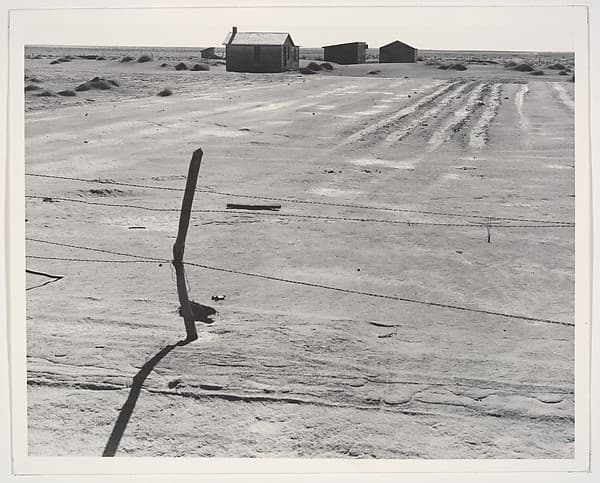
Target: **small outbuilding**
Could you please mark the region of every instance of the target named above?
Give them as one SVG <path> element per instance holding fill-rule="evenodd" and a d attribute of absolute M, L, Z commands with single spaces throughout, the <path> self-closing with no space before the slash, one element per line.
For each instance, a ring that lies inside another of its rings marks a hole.
<path fill-rule="evenodd" d="M 350 64 L 360 64 L 365 63 L 366 57 L 366 51 L 368 47 L 367 43 L 363 42 L 350 42 L 352 43 L 347 43 L 324 46 L 324 60 L 327 61 L 345 65 Z"/>
<path fill-rule="evenodd" d="M 214 47 L 210 47 L 201 50 L 201 58 L 204 59 L 214 59 L 218 57 L 215 54 L 215 49 Z"/>
<path fill-rule="evenodd" d="M 379 48 L 379 63 L 413 63 L 417 62 L 417 49 L 403 42 L 397 40 Z"/>
<path fill-rule="evenodd" d="M 225 39 L 226 70 L 234 72 L 250 72 L 259 73 L 281 72 L 291 70 L 297 70 L 299 66 L 299 47 L 295 45 L 289 33 L 273 32 L 238 32 L 237 27 L 233 27 Z"/>

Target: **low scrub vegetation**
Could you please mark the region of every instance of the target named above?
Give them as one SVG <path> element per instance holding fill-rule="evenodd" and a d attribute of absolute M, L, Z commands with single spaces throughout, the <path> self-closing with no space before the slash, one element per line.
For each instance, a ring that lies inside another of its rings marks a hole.
<path fill-rule="evenodd" d="M 115 80 L 98 77 L 94 77 L 94 78 L 81 84 L 75 88 L 75 91 L 88 91 L 93 89 L 98 90 L 109 90 L 114 87 L 118 87 L 119 83 Z"/>
<path fill-rule="evenodd" d="M 210 68 L 208 64 L 204 63 L 200 63 L 198 64 L 194 64 L 192 68 L 190 69 L 193 71 L 206 71 L 210 70 Z"/>
<path fill-rule="evenodd" d="M 513 70 L 521 72 L 530 72 L 535 70 L 532 66 L 526 63 L 520 63 L 522 64 L 518 64 L 513 67 Z"/>
<path fill-rule="evenodd" d="M 438 69 L 447 70 L 452 70 L 463 71 L 467 70 L 467 68 L 464 64 L 458 63 L 452 63 L 450 64 L 442 64 L 438 66 Z"/>

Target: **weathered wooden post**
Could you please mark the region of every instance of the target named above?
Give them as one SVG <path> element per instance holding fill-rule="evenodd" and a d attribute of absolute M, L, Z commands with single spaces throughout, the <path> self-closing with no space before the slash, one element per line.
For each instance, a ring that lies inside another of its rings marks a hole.
<path fill-rule="evenodd" d="M 181 309 L 181 313 L 183 317 L 187 336 L 186 341 L 195 341 L 198 337 L 192 310 L 188 296 L 185 278 L 185 271 L 183 263 L 183 259 L 185 247 L 185 242 L 189 224 L 194 195 L 196 187 L 199 170 L 203 154 L 202 149 L 197 149 L 193 154 L 190 163 L 186 185 L 182 204 L 177 237 L 173 247 L 173 264 L 176 272 L 177 288 Z"/>

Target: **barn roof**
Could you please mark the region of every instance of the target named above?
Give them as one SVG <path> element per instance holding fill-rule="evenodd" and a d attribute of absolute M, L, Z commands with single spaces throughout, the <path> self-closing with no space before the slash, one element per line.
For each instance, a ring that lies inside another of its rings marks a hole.
<path fill-rule="evenodd" d="M 284 44 L 287 38 L 290 37 L 289 33 L 279 32 L 238 32 L 232 37 L 232 32 L 229 32 L 226 37 L 223 43 L 225 45 L 229 44 L 232 45 L 280 45 Z"/>
<path fill-rule="evenodd" d="M 416 48 L 410 45 L 400 41 L 396 40 L 394 41 L 389 43 L 379 48 L 384 48 L 392 46 L 397 44 L 401 46 L 408 47 L 416 50 Z"/>
<path fill-rule="evenodd" d="M 347 43 L 335 44 L 324 46 L 321 48 L 336 47 L 346 46 L 355 45 L 363 45 L 366 47 L 367 47 L 367 43 L 365 42 L 349 42 Z"/>

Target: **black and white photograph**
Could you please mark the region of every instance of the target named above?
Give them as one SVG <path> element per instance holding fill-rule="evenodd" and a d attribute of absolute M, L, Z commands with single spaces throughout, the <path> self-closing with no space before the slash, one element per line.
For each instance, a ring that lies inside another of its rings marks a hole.
<path fill-rule="evenodd" d="M 576 147 L 576 90 L 589 58 L 579 52 L 585 8 L 566 6 L 320 7 L 192 8 L 161 14 L 141 9 L 124 17 L 99 11 L 95 29 L 73 28 L 73 41 L 57 27 L 55 43 L 31 35 L 22 50 L 23 208 L 24 320 L 16 323 L 25 335 L 26 451 L 30 457 L 275 458 L 391 461 L 430 460 L 574 460 L 578 443 L 576 427 L 576 359 L 588 353 L 576 351 L 576 334 L 585 348 L 590 319 L 586 307 L 576 313 L 576 203 L 589 203 L 576 186 L 576 173 L 585 179 L 589 160 Z M 126 20 L 135 17 L 156 36 L 130 37 Z"/>

